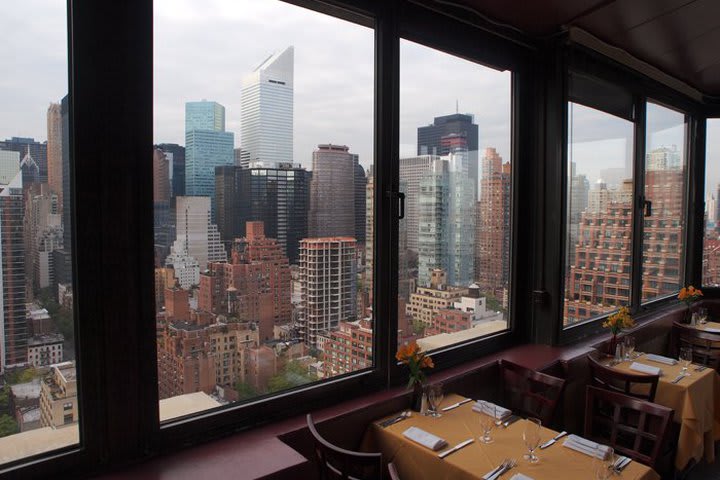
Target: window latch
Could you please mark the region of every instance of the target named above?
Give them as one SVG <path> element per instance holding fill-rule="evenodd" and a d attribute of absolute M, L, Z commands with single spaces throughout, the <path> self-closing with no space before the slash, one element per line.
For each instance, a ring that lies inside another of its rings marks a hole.
<path fill-rule="evenodd" d="M 394 197 L 398 199 L 399 203 L 399 208 L 398 219 L 402 220 L 405 216 L 405 193 L 401 192 L 394 192 L 388 191 L 387 194 L 388 197 Z"/>

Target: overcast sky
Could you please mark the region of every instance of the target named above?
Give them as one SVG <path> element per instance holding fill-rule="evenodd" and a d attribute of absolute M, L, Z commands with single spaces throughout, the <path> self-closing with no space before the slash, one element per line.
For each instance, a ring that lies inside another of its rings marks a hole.
<path fill-rule="evenodd" d="M 309 168 L 312 150 L 320 143 L 347 144 L 366 167 L 373 162 L 373 30 L 272 0 L 155 0 L 155 142 L 184 143 L 184 103 L 203 99 L 214 100 L 226 106 L 226 129 L 235 133 L 235 146 L 241 145 L 240 105 L 242 77 L 270 55 L 291 45 L 295 47 L 294 159 Z M 479 148 L 496 147 L 505 160 L 510 160 L 510 73 L 499 72 L 404 40 L 401 45 L 401 157 L 415 154 L 417 127 L 430 124 L 435 116 L 458 112 L 473 114 L 479 127 Z M 27 136 L 45 141 L 47 104 L 58 101 L 67 91 L 67 70 L 65 2 L 54 0 L 27 0 L 6 5 L 0 18 L 0 29 L 3 33 L 0 56 L 3 72 L 0 76 L 0 137 Z M 587 165 L 589 172 L 598 172 L 604 163 L 623 165 L 628 146 L 623 121 L 608 117 L 602 119 L 575 111 L 574 159 Z M 716 185 L 720 178 L 720 124 L 709 127 L 708 184 Z M 661 145 L 674 140 L 682 129 L 659 121 L 655 140 Z"/>

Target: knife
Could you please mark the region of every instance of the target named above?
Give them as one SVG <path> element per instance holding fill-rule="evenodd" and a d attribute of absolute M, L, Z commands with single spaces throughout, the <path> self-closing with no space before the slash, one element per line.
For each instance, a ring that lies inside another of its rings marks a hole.
<path fill-rule="evenodd" d="M 468 398 L 446 407 L 442 408 L 442 411 L 448 411 L 456 408 L 464 404 L 472 401 L 473 400 Z"/>
<path fill-rule="evenodd" d="M 626 457 L 618 464 L 617 468 L 616 466 L 617 471 L 621 472 L 632 460 L 631 458 L 627 457 Z"/>
<path fill-rule="evenodd" d="M 517 415 L 511 415 L 511 417 L 502 424 L 503 426 L 503 428 L 507 428 L 510 425 L 521 419 L 521 417 Z"/>
<path fill-rule="evenodd" d="M 563 431 L 551 439 L 539 446 L 540 449 L 544 449 L 550 446 L 556 442 L 558 440 L 564 436 L 567 435 L 567 431 Z"/>
<path fill-rule="evenodd" d="M 439 454 L 438 455 L 439 458 L 444 458 L 450 454 L 461 449 L 470 444 L 474 442 L 474 440 L 475 439 L 471 438 L 467 440 L 460 443 L 454 447 L 449 450 L 446 451 Z"/>
<path fill-rule="evenodd" d="M 676 378 L 671 381 L 671 383 L 676 384 L 685 377 L 688 376 L 686 373 L 680 373 Z"/>

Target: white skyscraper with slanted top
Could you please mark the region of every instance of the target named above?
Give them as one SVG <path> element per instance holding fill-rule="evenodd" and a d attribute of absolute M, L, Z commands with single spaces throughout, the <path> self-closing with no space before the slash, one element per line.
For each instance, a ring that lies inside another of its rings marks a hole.
<path fill-rule="evenodd" d="M 289 46 L 284 51 L 271 55 L 252 72 L 243 79 L 241 101 L 241 165 L 246 167 L 250 164 L 260 161 L 267 166 L 293 162 L 293 88 L 294 66 L 294 47 Z"/>

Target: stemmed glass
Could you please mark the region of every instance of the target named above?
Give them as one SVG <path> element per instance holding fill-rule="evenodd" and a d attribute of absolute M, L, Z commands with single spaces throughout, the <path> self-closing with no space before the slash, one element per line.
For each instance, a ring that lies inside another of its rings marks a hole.
<path fill-rule="evenodd" d="M 440 404 L 442 403 L 444 396 L 443 388 L 441 383 L 433 384 L 428 386 L 427 394 L 428 396 L 428 401 L 430 408 L 429 414 L 431 417 L 438 418 L 442 416 L 439 410 Z"/>
<path fill-rule="evenodd" d="M 707 323 L 707 308 L 702 307 L 698 309 L 698 320 L 699 324 L 703 325 Z"/>
<path fill-rule="evenodd" d="M 680 347 L 679 360 L 683 367 L 681 372 L 683 375 L 690 376 L 690 373 L 688 372 L 688 368 L 692 362 L 693 358 L 693 351 L 691 347 Z"/>
<path fill-rule="evenodd" d="M 531 463 L 536 463 L 540 460 L 534 453 L 540 443 L 540 434 L 541 420 L 531 417 L 526 420 L 523 435 L 523 439 L 526 447 L 527 447 L 529 454 L 524 455 L 524 458 L 528 460 Z"/>
<path fill-rule="evenodd" d="M 624 351 L 626 360 L 630 360 L 634 359 L 633 354 L 635 350 L 635 337 L 629 335 L 624 337 Z"/>
<path fill-rule="evenodd" d="M 594 465 L 595 479 L 598 480 L 608 480 L 613 472 L 615 457 L 613 447 L 598 446 L 595 451 Z"/>
<path fill-rule="evenodd" d="M 481 410 L 480 419 L 480 425 L 484 435 L 481 438 L 482 443 L 488 444 L 493 442 L 490 433 L 495 423 L 495 417 L 497 417 L 495 405 L 489 402 L 484 401 L 480 401 Z"/>

